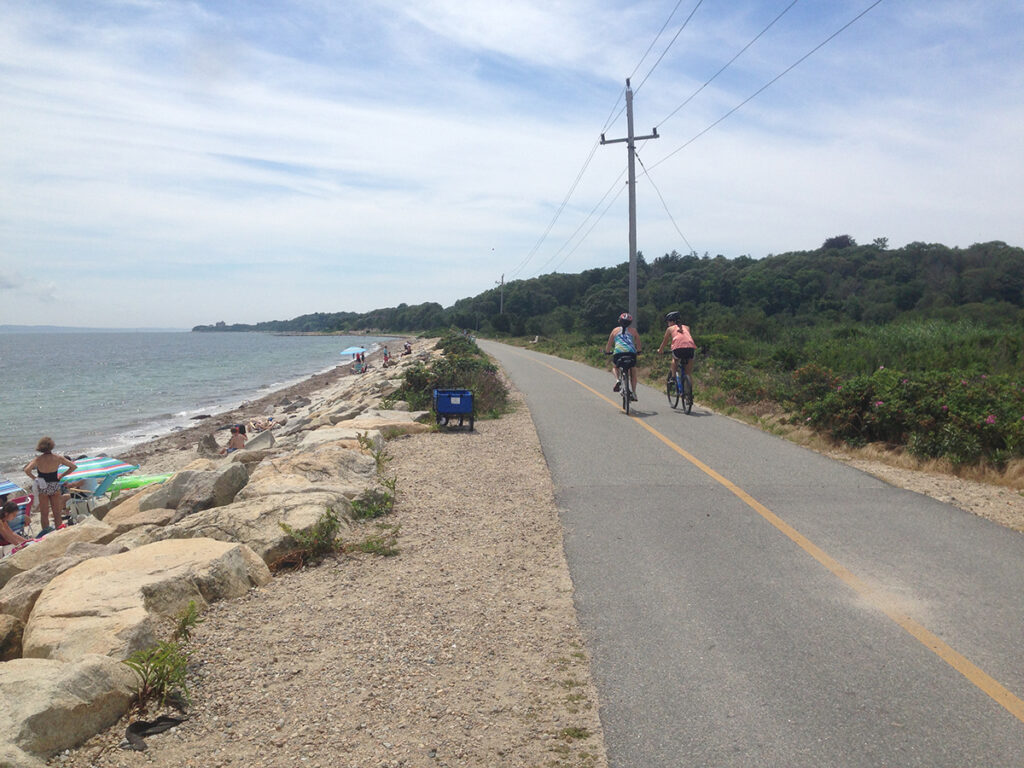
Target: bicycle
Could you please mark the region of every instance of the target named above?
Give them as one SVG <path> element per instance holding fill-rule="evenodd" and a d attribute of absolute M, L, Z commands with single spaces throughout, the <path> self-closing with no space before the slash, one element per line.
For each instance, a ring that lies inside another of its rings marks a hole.
<path fill-rule="evenodd" d="M 693 392 L 692 381 L 689 375 L 686 374 L 683 361 L 679 360 L 677 366 L 677 371 L 675 377 L 669 378 L 666 384 L 667 395 L 670 406 L 675 409 L 681 400 L 683 401 L 684 413 L 691 414 L 693 403 Z"/>
<path fill-rule="evenodd" d="M 630 369 L 636 365 L 635 354 L 632 361 L 626 360 L 620 361 L 624 363 L 628 362 L 628 365 L 621 365 L 616 361 L 619 372 L 619 391 L 622 397 L 622 407 L 627 416 L 630 411 L 630 403 L 636 399 L 631 387 Z M 613 355 L 616 353 L 610 352 L 605 352 L 605 354 Z"/>

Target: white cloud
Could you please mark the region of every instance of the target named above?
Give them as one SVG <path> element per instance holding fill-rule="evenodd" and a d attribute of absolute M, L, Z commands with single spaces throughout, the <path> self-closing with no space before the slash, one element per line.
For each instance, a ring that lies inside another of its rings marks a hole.
<path fill-rule="evenodd" d="M 0 44 L 0 291 L 46 264 L 57 277 L 50 300 L 44 286 L 17 292 L 4 309 L 25 316 L 51 312 L 55 323 L 138 326 L 281 318 L 313 311 L 357 310 L 474 295 L 520 264 L 548 227 L 631 71 L 663 22 L 669 6 L 629 2 L 616 9 L 579 0 L 553 3 L 366 0 L 338 6 L 325 0 L 269 1 L 231 19 L 210 3 L 15 2 L 8 5 Z M 863 241 L 887 235 L 893 244 L 920 239 L 963 245 L 991 238 L 1024 243 L 1024 229 L 1013 207 L 1022 167 L 1020 68 L 1010 54 L 1020 42 L 1024 11 L 985 5 L 916 0 L 879 8 L 709 133 L 651 170 L 677 224 L 698 252 L 755 255 L 817 246 L 828 236 L 846 231 Z M 861 9 L 831 5 L 828 13 L 799 4 L 732 68 L 659 129 L 663 137 L 641 149 L 649 167 L 730 110 Z M 636 97 L 636 132 L 647 133 L 778 13 L 755 3 L 702 7 Z M 520 277 L 555 268 L 568 272 L 619 262 L 626 257 L 625 194 L 582 242 L 569 239 L 624 167 L 625 148 L 599 147 L 570 202 Z M 650 257 L 685 247 L 655 193 L 640 181 L 640 247 Z M 637 73 L 638 86 L 685 16 L 683 8 Z M 625 131 L 622 117 L 608 129 L 609 139 Z"/>

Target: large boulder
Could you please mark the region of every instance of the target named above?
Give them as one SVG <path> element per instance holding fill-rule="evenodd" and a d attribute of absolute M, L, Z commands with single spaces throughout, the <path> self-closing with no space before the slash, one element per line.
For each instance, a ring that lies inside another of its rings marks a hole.
<path fill-rule="evenodd" d="M 176 509 L 180 516 L 189 515 L 202 510 L 231 503 L 237 493 L 248 481 L 248 473 L 243 465 L 229 462 L 213 470 L 185 470 L 178 473 L 162 485 L 160 489 L 143 499 L 139 506 L 140 512 L 155 509 Z"/>
<path fill-rule="evenodd" d="M 276 442 L 275 436 L 272 431 L 268 429 L 258 433 L 248 440 L 245 447 L 246 451 L 263 450 L 273 448 Z"/>
<path fill-rule="evenodd" d="M 132 515 L 139 511 L 139 506 L 144 499 L 161 488 L 162 483 L 156 483 L 122 493 L 107 505 L 102 518 L 105 522 L 111 522 L 107 519 L 113 515 L 115 520 L 119 516 L 123 517 Z M 94 517 L 99 517 L 97 516 L 94 509 Z"/>
<path fill-rule="evenodd" d="M 160 530 L 164 526 L 152 525 L 143 525 L 133 528 L 119 536 L 111 542 L 111 545 L 120 547 L 126 550 L 132 550 L 148 544 L 152 543 L 156 540 L 154 532 Z"/>
<path fill-rule="evenodd" d="M 43 590 L 54 578 L 64 572 L 93 557 L 107 557 L 125 551 L 124 547 L 113 544 L 106 545 L 78 542 L 71 545 L 62 556 L 52 559 L 14 577 L 0 591 L 0 614 L 6 614 L 17 618 L 23 623 L 27 622 L 36 601 Z"/>
<path fill-rule="evenodd" d="M 95 652 L 121 660 L 138 650 L 148 648 L 167 635 L 167 628 L 193 600 L 201 607 L 220 599 L 230 599 L 244 594 L 253 586 L 265 584 L 271 577 L 266 565 L 246 546 L 207 539 L 161 541 L 113 556 L 90 559 L 54 578 L 38 598 L 24 632 L 23 656 L 71 661 Z"/>
<path fill-rule="evenodd" d="M 0 588 L 17 575 L 63 555 L 70 546 L 78 542 L 106 544 L 118 535 L 112 527 L 101 521 L 89 517 L 82 523 L 52 532 L 39 540 L 14 554 L 0 560 Z"/>
<path fill-rule="evenodd" d="M 42 659 L 18 659 L 0 664 L 0 765 L 33 768 L 44 765 L 42 759 L 78 744 L 115 723 L 128 709 L 136 688 L 136 676 L 127 666 L 104 656 L 90 655 L 71 663 Z"/>
<path fill-rule="evenodd" d="M 329 443 L 308 451 L 296 451 L 265 462 L 254 469 L 247 485 L 236 496 L 236 501 L 245 501 L 271 495 L 331 491 L 353 498 L 374 483 L 376 468 L 373 458 L 356 449 L 335 443 Z"/>
<path fill-rule="evenodd" d="M 22 655 L 22 642 L 24 627 L 24 622 L 12 615 L 0 614 L 0 662 L 4 662 L 18 658 Z"/>
<path fill-rule="evenodd" d="M 383 444 L 383 437 L 379 431 L 365 428 L 358 428 L 351 426 L 353 422 L 343 422 L 343 426 L 324 426 L 306 433 L 299 444 L 299 450 L 309 450 L 325 444 L 334 443 L 347 448 L 361 448 L 361 439 L 370 441 L 373 446 L 380 448 Z"/>
<path fill-rule="evenodd" d="M 165 525 L 180 517 L 179 513 L 172 509 L 152 509 L 144 511 L 136 511 L 130 515 L 108 515 L 105 521 L 113 527 L 118 537 L 135 528 L 150 525 Z"/>
<path fill-rule="evenodd" d="M 281 527 L 282 523 L 297 531 L 305 532 L 313 528 L 328 508 L 333 509 L 339 518 L 348 521 L 352 505 L 341 492 L 318 491 L 306 493 L 281 494 L 236 502 L 230 505 L 202 511 L 166 527 L 153 529 L 147 535 L 155 541 L 200 537 L 244 543 L 269 565 L 294 548 L 296 542 Z"/>
<path fill-rule="evenodd" d="M 362 413 L 367 407 L 361 404 L 357 405 L 346 404 L 346 405 L 330 413 L 328 417 L 332 424 L 337 424 L 341 422 L 353 419 Z"/>

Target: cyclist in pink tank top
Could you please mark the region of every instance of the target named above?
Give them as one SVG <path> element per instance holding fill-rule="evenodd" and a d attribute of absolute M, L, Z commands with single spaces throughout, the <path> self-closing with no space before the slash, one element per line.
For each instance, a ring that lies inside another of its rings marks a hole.
<path fill-rule="evenodd" d="M 696 346 L 688 326 L 682 324 L 679 312 L 673 311 L 666 315 L 665 320 L 668 325 L 662 342 L 658 349 L 659 354 L 663 352 L 666 345 L 670 345 L 673 355 L 671 363 L 671 371 L 668 377 L 670 381 L 675 378 L 679 361 L 683 361 L 686 375 L 692 377 L 692 367 Z"/>

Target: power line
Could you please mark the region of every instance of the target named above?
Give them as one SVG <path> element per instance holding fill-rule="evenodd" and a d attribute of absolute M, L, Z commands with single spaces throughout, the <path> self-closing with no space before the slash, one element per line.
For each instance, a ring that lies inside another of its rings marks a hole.
<path fill-rule="evenodd" d="M 725 120 L 799 65 L 808 58 L 848 28 L 882 2 L 884 0 L 877 0 L 830 36 L 748 97 L 721 117 L 705 128 L 682 145 L 651 165 L 652 169 L 656 167 L 684 149 Z"/>
<path fill-rule="evenodd" d="M 637 87 L 634 89 L 634 93 L 639 92 L 643 85 L 660 63 L 679 37 L 703 2 L 703 0 L 698 0 L 696 5 L 678 30 L 673 38 L 654 64 Z"/>
<path fill-rule="evenodd" d="M 663 196 L 658 187 L 654 182 L 649 170 L 644 165 L 638 153 L 636 153 L 636 158 L 640 163 L 645 176 L 656 192 L 662 204 L 665 211 L 677 232 L 685 243 L 691 253 L 697 253 L 680 229 L 671 213 Z"/>
<path fill-rule="evenodd" d="M 545 262 L 541 266 L 536 273 L 537 276 L 542 273 L 547 265 L 553 261 L 572 241 L 587 223 L 604 201 L 619 184 L 626 171 L 622 171 L 604 194 L 574 231 L 557 251 Z M 586 235 L 581 239 L 576 248 L 586 239 Z M 617 199 L 618 195 L 617 196 L 613 199 Z"/>
<path fill-rule="evenodd" d="M 678 1 L 661 28 L 639 61 L 629 77 L 630 81 L 635 76 L 641 65 L 671 21 L 683 0 L 678 0 Z"/>
<path fill-rule="evenodd" d="M 658 128 L 666 122 L 683 108 L 705 88 L 727 69 L 761 37 L 799 1 L 797 0 L 792 0 L 792 2 L 780 13 L 762 30 L 751 40 L 731 59 L 723 66 L 710 78 L 698 88 L 668 115 L 664 119 L 657 123 Z"/>
<path fill-rule="evenodd" d="M 618 199 L 626 186 L 620 186 L 619 190 L 584 235 L 579 241 L 563 258 L 560 262 L 552 267 L 552 272 L 558 269 L 583 243 L 597 225 Z"/>
<path fill-rule="evenodd" d="M 509 273 L 511 280 L 526 267 L 542 246 L 571 198 L 594 156 L 599 145 L 599 141 L 594 146 L 565 197 L 544 232 L 520 264 Z M 696 5 L 668 45 L 648 72 L 641 84 L 642 85 L 660 63 L 704 0 L 699 0 Z M 634 69 L 635 74 L 675 15 L 683 0 L 677 0 L 676 5 Z M 625 108 L 615 111 L 626 90 L 622 89 L 619 93 L 601 132 L 606 132 L 608 128 L 619 116 Z M 586 218 L 576 232 L 586 223 Z M 572 235 L 567 243 L 572 240 Z"/>
<path fill-rule="evenodd" d="M 512 279 L 521 272 L 537 252 L 545 240 L 563 211 L 583 176 L 600 145 L 599 141 L 594 144 L 591 151 L 566 195 L 543 234 L 522 262 L 515 269 L 510 272 L 510 279 Z"/>
<path fill-rule="evenodd" d="M 675 15 L 684 0 L 678 0 L 675 6 L 643 55 L 627 79 L 632 80 L 636 73 L 655 45 Z M 626 108 L 624 106 L 615 113 L 615 109 L 625 92 L 624 88 L 619 94 L 611 114 L 601 129 L 601 133 L 605 133 Z M 648 78 L 662 58 L 689 21 L 696 9 L 694 9 L 656 63 L 646 75 L 644 81 Z M 697 7 L 704 1 L 700 0 Z"/>

